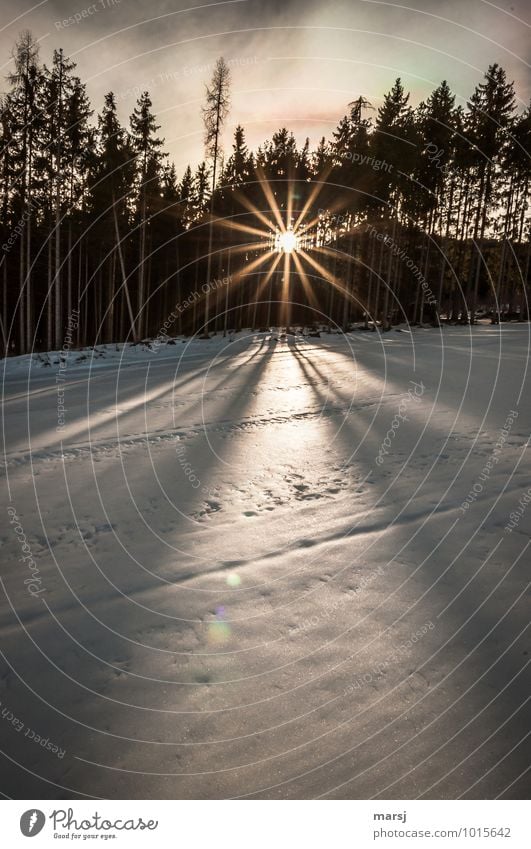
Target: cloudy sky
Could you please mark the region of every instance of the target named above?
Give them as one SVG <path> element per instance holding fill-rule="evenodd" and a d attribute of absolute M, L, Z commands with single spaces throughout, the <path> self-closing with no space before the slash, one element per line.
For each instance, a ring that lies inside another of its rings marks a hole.
<path fill-rule="evenodd" d="M 43 0 L 37 4 L 21 0 L 3 0 L 0 27 L 0 56 L 4 74 L 9 71 L 12 45 L 21 29 L 29 28 L 40 41 L 43 61 L 48 61 L 54 47 L 61 47 L 77 62 L 79 74 L 87 84 L 93 107 L 99 111 L 105 91 L 115 91 L 122 119 L 126 121 L 140 90 L 149 89 L 167 147 L 180 173 L 189 161 L 195 164 L 202 158 L 201 106 L 206 82 L 216 58 L 222 54 L 232 67 L 232 101 L 226 140 L 238 123 L 245 125 L 249 144 L 254 147 L 281 125 L 289 125 L 301 141 L 308 135 L 313 143 L 331 131 L 345 112 L 347 103 L 362 94 L 377 107 L 397 76 L 401 76 L 415 104 L 445 77 L 461 101 L 465 101 L 491 62 L 501 63 L 515 83 L 522 107 L 530 101 L 531 89 L 529 54 L 531 11 L 527 0 L 488 2 L 484 0 L 404 0 L 404 4 L 377 0 L 231 0 L 206 4 L 192 0 Z"/>

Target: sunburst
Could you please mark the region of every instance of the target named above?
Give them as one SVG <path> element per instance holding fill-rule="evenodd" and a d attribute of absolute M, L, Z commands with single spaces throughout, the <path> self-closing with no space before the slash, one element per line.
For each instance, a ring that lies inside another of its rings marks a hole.
<path fill-rule="evenodd" d="M 278 233 L 275 239 L 275 246 L 278 251 L 288 254 L 293 253 L 298 248 L 298 238 L 296 234 L 293 230 L 289 229 Z"/>
<path fill-rule="evenodd" d="M 275 193 L 262 168 L 258 167 L 255 172 L 266 206 L 260 209 L 250 200 L 243 186 L 234 192 L 235 199 L 245 208 L 249 220 L 243 223 L 229 219 L 218 219 L 218 224 L 232 231 L 260 238 L 258 242 L 253 241 L 243 245 L 236 245 L 230 249 L 233 255 L 245 253 L 245 263 L 232 277 L 231 286 L 239 285 L 258 267 L 271 263 L 261 284 L 257 286 L 253 298 L 256 302 L 264 292 L 265 287 L 276 273 L 282 275 L 280 321 L 282 325 L 289 326 L 291 314 L 290 301 L 292 275 L 298 279 L 310 307 L 318 309 L 318 298 L 313 284 L 304 267 L 306 263 L 313 272 L 312 277 L 324 282 L 350 300 L 352 295 L 341 281 L 311 255 L 314 251 L 323 254 L 332 254 L 316 238 L 320 215 L 315 215 L 315 205 L 322 188 L 327 185 L 328 169 L 315 180 L 307 198 L 301 209 L 294 210 L 294 182 L 289 179 L 285 210 L 279 206 Z M 249 252 L 264 251 L 261 257 L 248 261 Z M 283 257 L 282 268 L 277 270 L 281 257 Z"/>

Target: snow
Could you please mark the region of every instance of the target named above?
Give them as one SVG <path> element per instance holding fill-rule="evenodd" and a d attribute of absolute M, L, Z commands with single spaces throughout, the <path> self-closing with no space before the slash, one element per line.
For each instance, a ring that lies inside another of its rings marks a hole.
<path fill-rule="evenodd" d="M 357 332 L 313 338 L 250 333 L 154 346 L 100 346 L 97 358 L 70 351 L 62 369 L 57 353 L 48 367 L 28 356 L 4 362 L 4 449 L 8 499 L 1 535 L 4 602 L 0 619 L 2 736 L 12 795 L 18 798 L 495 798 L 528 798 L 529 787 L 524 737 L 528 727 L 529 652 L 527 597 L 531 508 L 510 532 L 504 528 L 531 483 L 525 454 L 529 439 L 528 324 L 380 333 Z M 62 759 L 16 726 L 15 718 L 66 752 Z M 40 580 L 38 593 L 28 591 L 31 559 Z M 58 385 L 64 393 L 64 422 L 58 426 Z"/>

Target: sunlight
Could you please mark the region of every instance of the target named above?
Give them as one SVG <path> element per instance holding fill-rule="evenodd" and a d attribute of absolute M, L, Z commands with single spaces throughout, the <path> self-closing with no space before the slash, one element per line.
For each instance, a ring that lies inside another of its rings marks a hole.
<path fill-rule="evenodd" d="M 249 273 L 273 258 L 276 252 L 277 257 L 270 265 L 259 287 L 254 293 L 255 304 L 270 283 L 282 256 L 284 257 L 280 298 L 280 324 L 289 327 L 291 319 L 291 289 L 292 259 L 294 267 L 296 280 L 300 282 L 309 304 L 315 309 L 319 305 L 312 282 L 304 270 L 305 263 L 315 269 L 320 277 L 345 297 L 353 297 L 335 276 L 307 253 L 318 247 L 310 233 L 319 220 L 319 216 L 306 220 L 310 205 L 314 204 L 325 182 L 328 172 L 324 174 L 325 179 L 317 182 L 296 220 L 296 224 L 292 224 L 292 186 L 288 191 L 288 205 L 284 213 L 278 204 L 276 195 L 262 168 L 258 166 L 256 170 L 257 180 L 267 204 L 267 208 L 262 210 L 241 191 L 237 192 L 237 198 L 254 219 L 249 224 L 220 218 L 219 223 L 230 230 L 262 236 L 264 242 L 233 246 L 230 252 L 235 256 L 264 247 L 265 253 L 248 264 L 244 263 L 240 269 L 231 275 L 231 288 L 235 287 L 248 277 Z M 276 223 L 275 232 L 273 231 L 272 215 Z M 262 224 L 266 229 L 260 230 Z"/>
<path fill-rule="evenodd" d="M 288 230 L 278 234 L 276 238 L 276 246 L 278 251 L 289 254 L 297 250 L 298 244 L 298 238 L 292 230 Z"/>

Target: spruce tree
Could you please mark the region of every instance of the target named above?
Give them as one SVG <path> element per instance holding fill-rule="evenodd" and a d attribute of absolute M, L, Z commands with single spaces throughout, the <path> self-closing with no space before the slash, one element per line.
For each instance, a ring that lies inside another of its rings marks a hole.
<path fill-rule="evenodd" d="M 138 311 L 138 334 L 143 337 L 147 322 L 147 305 L 149 296 L 147 292 L 149 267 L 147 258 L 149 249 L 149 222 L 157 203 L 157 194 L 160 194 L 161 164 L 165 155 L 160 151 L 164 142 L 155 135 L 160 128 L 151 110 L 152 104 L 148 92 L 143 92 L 137 102 L 137 105 L 130 119 L 130 134 L 132 148 L 137 158 L 137 202 L 136 217 L 140 232 L 137 305 Z"/>

